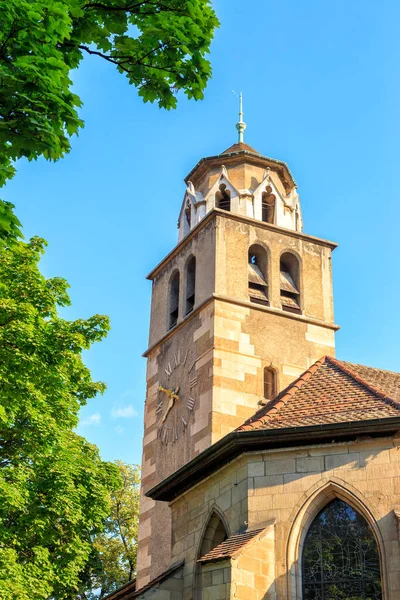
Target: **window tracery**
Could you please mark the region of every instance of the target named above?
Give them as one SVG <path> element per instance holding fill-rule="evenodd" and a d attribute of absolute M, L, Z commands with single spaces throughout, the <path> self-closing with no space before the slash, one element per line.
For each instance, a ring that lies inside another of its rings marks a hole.
<path fill-rule="evenodd" d="M 312 523 L 307 533 L 303 548 L 302 566 L 303 600 L 382 600 L 382 590 L 379 555 L 376 540 L 366 520 L 348 504 L 340 499 L 336 498 L 327 505 L 317 516 Z"/>

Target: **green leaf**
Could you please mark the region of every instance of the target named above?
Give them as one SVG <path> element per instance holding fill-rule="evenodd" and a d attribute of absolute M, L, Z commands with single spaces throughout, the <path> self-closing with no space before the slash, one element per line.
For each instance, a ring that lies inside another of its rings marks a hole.
<path fill-rule="evenodd" d="M 101 461 L 98 449 L 74 432 L 80 407 L 106 388 L 103 383 L 92 380 L 90 372 L 82 360 L 82 352 L 105 336 L 109 328 L 109 319 L 100 315 L 69 321 L 58 317 L 57 308 L 69 304 L 66 281 L 59 277 L 47 279 L 40 273 L 38 263 L 47 244 L 44 240 L 35 237 L 26 244 L 11 235 L 0 240 L 0 383 L 2 391 L 0 398 L 0 495 L 0 591 L 0 598 L 46 600 L 50 597 L 58 600 L 70 598 L 80 584 L 81 576 L 94 550 L 93 539 L 102 532 L 111 509 L 111 497 L 120 489 L 121 481 L 117 466 Z M 11 210 L 13 206 L 2 203 L 0 210 Z"/>

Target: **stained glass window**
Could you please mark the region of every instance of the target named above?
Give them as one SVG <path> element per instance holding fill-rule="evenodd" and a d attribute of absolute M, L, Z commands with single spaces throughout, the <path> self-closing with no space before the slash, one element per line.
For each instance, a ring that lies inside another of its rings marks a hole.
<path fill-rule="evenodd" d="M 342 500 L 335 499 L 322 510 L 311 524 L 305 539 L 302 561 L 303 600 L 382 600 L 382 593 L 379 556 L 376 541 L 368 524 L 362 516 Z"/>

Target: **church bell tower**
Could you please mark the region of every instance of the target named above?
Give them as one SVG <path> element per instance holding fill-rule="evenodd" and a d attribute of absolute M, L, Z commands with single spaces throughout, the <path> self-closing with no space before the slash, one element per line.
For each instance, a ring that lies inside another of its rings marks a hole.
<path fill-rule="evenodd" d="M 335 352 L 331 257 L 336 244 L 304 233 L 301 208 L 295 180 L 285 162 L 266 157 L 243 142 L 244 123 L 241 117 L 238 124 L 239 142 L 217 155 L 201 159 L 185 179 L 186 189 L 178 220 L 178 245 L 147 275 L 153 285 L 147 365 L 147 389 L 143 445 L 141 513 L 140 517 L 137 585 L 141 587 L 170 567 L 171 530 L 169 505 L 146 498 L 146 492 L 241 424 L 321 357 Z"/>

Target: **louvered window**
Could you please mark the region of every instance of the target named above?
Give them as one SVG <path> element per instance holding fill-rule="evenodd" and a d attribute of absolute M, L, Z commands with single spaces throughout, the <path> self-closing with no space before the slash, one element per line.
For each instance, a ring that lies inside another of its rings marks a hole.
<path fill-rule="evenodd" d="M 179 315 L 179 300 L 180 280 L 180 276 L 179 271 L 175 271 L 170 280 L 169 291 L 169 329 L 173 328 L 177 323 Z"/>
<path fill-rule="evenodd" d="M 249 298 L 251 302 L 257 303 L 269 306 L 267 274 L 267 255 L 265 250 L 261 246 L 255 245 L 249 249 L 248 274 L 248 290 Z"/>
<path fill-rule="evenodd" d="M 189 314 L 193 310 L 195 303 L 195 297 L 196 275 L 196 259 L 193 255 L 189 261 L 187 265 L 186 274 L 186 299 L 185 314 Z"/>
<path fill-rule="evenodd" d="M 301 314 L 299 281 L 299 264 L 296 257 L 290 253 L 286 253 L 281 256 L 280 271 L 280 292 L 282 309 L 286 311 Z"/>

